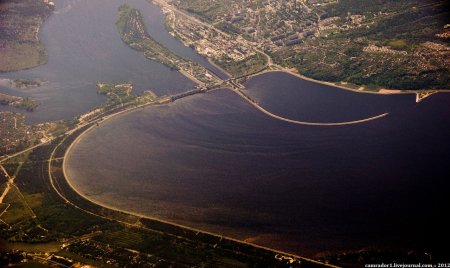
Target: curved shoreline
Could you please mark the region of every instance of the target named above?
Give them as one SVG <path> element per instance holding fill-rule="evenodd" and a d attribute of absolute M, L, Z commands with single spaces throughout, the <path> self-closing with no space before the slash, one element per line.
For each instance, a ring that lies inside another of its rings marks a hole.
<path fill-rule="evenodd" d="M 275 119 L 286 122 L 300 125 L 315 126 L 335 126 L 350 125 L 362 123 L 378 119 L 389 115 L 389 113 L 385 113 L 375 116 L 357 120 L 341 122 L 308 122 L 295 120 L 283 117 L 275 114 L 267 110 L 258 104 L 240 90 L 238 89 L 229 89 L 234 92 L 240 96 L 257 109 L 261 112 Z"/>
<path fill-rule="evenodd" d="M 225 239 L 242 244 L 269 251 L 278 254 L 280 254 L 298 259 L 330 267 L 338 267 L 333 265 L 322 263 L 318 261 L 291 253 L 286 252 L 272 248 L 255 244 L 227 236 L 196 228 L 184 225 L 167 220 L 121 209 L 92 199 L 79 191 L 72 183 L 66 169 L 68 156 L 70 157 L 71 152 L 78 143 L 97 126 L 94 122 L 93 125 L 89 127 L 78 135 L 71 143 L 64 153 L 62 169 L 64 180 L 75 193 L 82 198 L 96 205 L 113 211 L 122 213 L 140 218 L 147 219 L 161 223 L 177 227 L 195 232 L 206 234 L 221 239 Z M 126 225 L 127 223 L 111 218 L 96 214 L 87 210 L 85 210 L 80 206 L 71 202 L 54 187 L 54 189 L 65 201 L 78 208 L 92 215 L 120 222 Z M 51 164 L 53 160 L 54 154 L 52 154 L 48 162 L 49 164 L 49 179 L 53 186 L 53 180 L 51 174 Z M 118 114 L 114 114 L 105 119 L 106 120 L 115 118 L 117 116 L 123 115 L 126 113 L 122 113 Z M 54 148 L 56 149 L 62 144 L 60 144 Z M 137 110 L 127 111 L 128 112 L 134 112 Z"/>
<path fill-rule="evenodd" d="M 76 188 L 68 174 L 68 160 L 74 147 L 88 134 L 95 129 L 98 123 L 102 124 L 107 122 L 120 116 L 132 113 L 144 107 L 134 107 L 128 110 L 121 111 L 98 119 L 90 123 L 91 125 L 80 133 L 77 136 L 70 144 L 65 151 L 62 164 L 62 171 L 64 179 L 67 184 L 74 193 L 84 199 L 98 206 L 114 211 L 140 218 L 147 219 L 161 223 L 166 224 L 195 232 L 198 232 L 210 235 L 220 239 L 224 238 L 236 242 L 258 248 L 264 249 L 276 253 L 296 258 L 303 259 L 313 262 L 321 263 L 301 256 L 271 248 L 255 244 L 238 239 L 199 229 L 156 217 L 139 213 L 129 211 L 125 209 L 121 209 L 105 203 L 92 199 L 92 197 L 86 195 Z M 228 88 L 224 88 L 234 92 L 244 99 L 261 112 L 275 119 L 291 123 L 316 126 L 333 126 L 355 124 L 374 120 L 389 115 L 387 113 L 364 119 L 348 122 L 326 123 L 321 123 L 303 122 L 285 118 L 271 113 L 252 101 L 249 97 L 239 90 Z M 54 189 L 65 201 L 70 203 L 79 209 L 84 210 L 82 206 L 72 203 L 61 193 L 54 186 Z M 86 212 L 96 216 L 107 218 L 107 217 L 97 214 L 86 209 Z M 49 162 L 49 167 L 53 160 L 53 154 Z M 124 222 L 118 221 L 125 224 L 130 224 Z M 72 131 L 69 135 L 74 135 Z M 49 180 L 52 180 L 51 174 L 50 176 Z"/>
<path fill-rule="evenodd" d="M 285 252 L 268 247 L 258 245 L 234 238 L 203 230 L 155 217 L 122 209 L 94 200 L 90 197 L 80 192 L 73 184 L 67 170 L 67 161 L 74 147 L 88 134 L 96 127 L 96 122 L 105 122 L 110 119 L 113 119 L 119 116 L 134 112 L 143 107 L 136 107 L 129 110 L 120 111 L 120 112 L 106 116 L 99 120 L 94 122 L 91 126 L 81 132 L 70 144 L 65 151 L 62 166 L 62 171 L 65 181 L 76 194 L 82 198 L 98 206 L 114 211 L 141 218 L 147 219 L 192 231 L 207 234 L 219 238 L 223 238 L 243 244 L 281 254 L 314 262 L 316 261 L 309 259 L 290 253 Z M 303 122 L 290 119 L 279 116 L 272 113 L 260 106 L 244 93 L 239 90 L 239 89 L 225 88 L 234 92 L 251 104 L 261 112 L 278 120 L 296 124 L 318 126 L 330 126 L 347 125 L 361 123 L 381 118 L 388 115 L 387 113 L 364 119 L 346 122 L 328 123 Z M 97 216 L 104 217 L 88 211 L 87 212 Z M 51 163 L 53 158 L 48 162 Z M 303 79 L 301 76 L 297 78 Z"/>
<path fill-rule="evenodd" d="M 356 89 L 342 85 L 338 85 L 332 82 L 323 81 L 314 79 L 292 71 L 287 70 L 286 67 L 278 70 L 266 70 L 259 73 L 248 76 L 248 79 L 267 73 L 278 72 L 289 74 L 301 79 L 312 82 L 344 90 L 349 91 L 356 93 L 370 94 L 381 95 L 385 95 L 408 94 L 417 94 L 422 93 L 428 91 L 436 91 L 436 93 L 450 93 L 450 90 L 444 89 L 432 89 L 412 90 L 404 91 L 406 90 L 386 89 L 382 88 L 379 90 L 386 90 L 384 91 L 374 91 L 362 90 Z M 363 87 L 367 85 L 361 85 Z"/>

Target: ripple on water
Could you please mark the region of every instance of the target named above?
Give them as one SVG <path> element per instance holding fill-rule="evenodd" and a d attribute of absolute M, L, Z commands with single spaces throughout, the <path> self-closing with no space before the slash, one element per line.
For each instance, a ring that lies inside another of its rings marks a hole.
<path fill-rule="evenodd" d="M 393 98 L 393 105 L 402 106 L 402 110 L 385 118 L 365 124 L 336 127 L 316 127 L 293 125 L 270 118 L 259 112 L 231 91 L 219 90 L 211 93 L 189 97 L 168 105 L 148 108 L 107 122 L 88 134 L 73 150 L 67 160 L 68 174 L 75 187 L 96 201 L 130 211 L 146 214 L 293 252 L 304 254 L 335 248 L 350 248 L 382 244 L 392 245 L 412 243 L 429 246 L 437 233 L 445 230 L 443 224 L 421 220 L 447 210 L 449 206 L 442 197 L 449 182 L 445 179 L 445 161 L 449 160 L 450 145 L 445 141 L 450 133 L 450 118 L 445 115 L 450 99 L 447 95 L 437 95 L 418 105 L 404 105 L 404 101 Z"/>

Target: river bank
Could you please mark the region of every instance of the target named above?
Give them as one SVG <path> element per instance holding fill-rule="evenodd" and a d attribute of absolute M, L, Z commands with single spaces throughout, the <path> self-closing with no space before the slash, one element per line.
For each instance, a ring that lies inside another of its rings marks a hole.
<path fill-rule="evenodd" d="M 54 9 L 54 4 L 51 2 L 46 2 L 42 0 L 36 1 L 31 1 L 27 0 L 19 4 L 9 1 L 2 2 L 3 7 L 0 13 L 0 27 L 3 32 L 10 33 L 7 37 L 0 40 L 0 53 L 2 56 L 0 59 L 0 73 L 23 70 L 30 69 L 48 62 L 48 58 L 45 46 L 39 38 L 40 29 L 45 20 L 50 16 Z M 31 20 L 26 18 L 32 17 Z"/>
<path fill-rule="evenodd" d="M 277 67 L 281 69 L 270 70 L 266 70 L 257 74 L 254 74 L 248 77 L 249 78 L 255 77 L 262 74 L 266 73 L 277 72 L 283 72 L 308 81 L 341 89 L 353 92 L 367 94 L 393 95 L 394 94 L 414 94 L 419 95 L 428 92 L 427 90 L 404 90 L 388 89 L 382 88 L 377 91 L 371 90 L 367 90 L 364 85 L 363 85 L 358 88 L 354 88 L 354 86 L 347 85 L 345 82 L 337 82 L 337 83 L 318 80 L 305 76 L 299 73 L 295 70 L 291 68 L 287 68 Z M 427 97 L 437 93 L 450 93 L 450 90 L 432 90 L 425 96 Z M 423 99 L 419 99 L 415 102 L 418 102 Z"/>

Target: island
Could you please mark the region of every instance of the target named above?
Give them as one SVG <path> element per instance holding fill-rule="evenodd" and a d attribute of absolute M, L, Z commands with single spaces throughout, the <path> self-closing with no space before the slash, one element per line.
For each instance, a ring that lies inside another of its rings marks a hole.
<path fill-rule="evenodd" d="M 45 81 L 40 80 L 36 79 L 13 79 L 11 83 L 13 87 L 21 89 L 29 89 L 38 87 L 42 86 Z"/>
<path fill-rule="evenodd" d="M 29 112 L 33 111 L 34 109 L 38 107 L 39 103 L 35 100 L 25 97 L 26 98 L 15 96 L 9 95 L 1 93 L 0 94 L 0 104 L 3 105 L 9 105 L 22 109 L 24 109 Z"/>

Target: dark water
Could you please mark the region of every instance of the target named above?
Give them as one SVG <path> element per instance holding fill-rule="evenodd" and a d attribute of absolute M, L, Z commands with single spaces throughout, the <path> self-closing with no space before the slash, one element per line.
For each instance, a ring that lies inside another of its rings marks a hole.
<path fill-rule="evenodd" d="M 68 174 L 73 184 L 82 192 L 98 202 L 130 211 L 151 215 L 300 254 L 311 255 L 322 250 L 349 249 L 380 245 L 416 247 L 427 249 L 436 247 L 450 234 L 441 217 L 450 207 L 448 200 L 450 145 L 447 140 L 450 135 L 450 95 L 435 95 L 417 105 L 412 96 L 369 96 L 316 85 L 314 90 L 302 89 L 304 99 L 316 99 L 318 107 L 327 102 L 331 107 L 316 115 L 307 112 L 316 105 L 277 107 L 274 94 L 264 87 L 267 76 L 263 76 L 249 82 L 250 92 L 270 101 L 264 104 L 305 119 L 331 121 L 383 112 L 393 112 L 387 117 L 363 124 L 337 127 L 317 127 L 293 125 L 273 119 L 259 112 L 230 91 L 222 90 L 183 99 L 166 106 L 153 107 L 106 122 L 91 132 L 76 146 L 67 160 Z M 290 90 L 305 82 L 283 76 L 270 75 L 270 79 L 276 79 Z M 367 104 L 369 108 L 355 109 L 356 115 L 334 108 L 360 106 L 355 101 L 369 101 L 379 102 L 380 108 Z M 333 103 L 336 94 L 349 96 L 338 100 L 344 103 Z"/>
<path fill-rule="evenodd" d="M 335 122 L 352 121 L 375 116 L 387 112 L 391 113 L 403 110 L 405 105 L 415 102 L 415 95 L 379 95 L 364 93 L 355 93 L 326 85 L 316 83 L 298 78 L 287 73 L 281 72 L 272 72 L 261 75 L 256 79 L 252 79 L 244 84 L 249 89 L 246 93 L 261 104 L 267 109 L 275 114 L 283 116 L 287 118 L 312 122 Z"/>
<path fill-rule="evenodd" d="M 1 74 L 2 78 L 42 79 L 48 81 L 43 87 L 27 90 L 14 90 L 0 85 L 0 92 L 16 95 L 28 96 L 39 101 L 41 105 L 34 113 L 27 113 L 28 121 L 32 123 L 58 119 L 68 119 L 85 112 L 100 104 L 105 99 L 96 94 L 96 83 L 101 82 L 118 83 L 132 81 L 136 92 L 151 89 L 159 95 L 170 94 L 193 88 L 195 84 L 180 74 L 158 63 L 146 59 L 143 54 L 132 50 L 121 41 L 116 29 L 117 9 L 122 3 L 127 3 L 141 10 L 149 32 L 154 38 L 175 51 L 182 56 L 190 58 L 218 72 L 207 60 L 199 56 L 191 49 L 184 46 L 167 33 L 163 25 L 163 15 L 158 7 L 144 0 L 56 0 L 57 11 L 50 16 L 41 29 L 40 38 L 47 48 L 49 63 L 30 70 Z M 11 110 L 10 107 L 0 106 L 0 110 Z"/>
<path fill-rule="evenodd" d="M 359 125 L 335 127 L 313 127 L 294 125 L 270 118 L 256 110 L 231 92 L 223 90 L 187 98 L 166 106 L 152 107 L 103 123 L 78 144 L 67 161 L 70 178 L 79 190 L 100 202 L 127 210 L 159 217 L 289 251 L 308 255 L 322 250 L 357 248 L 370 245 L 402 245 L 430 248 L 444 242 L 449 233 L 442 216 L 449 212 L 448 191 L 450 144 L 447 140 L 450 135 L 450 95 L 433 96 L 416 105 L 413 96 L 377 96 L 352 93 L 308 82 L 279 73 L 261 76 L 248 82 L 249 94 L 269 110 L 290 118 L 315 122 L 333 122 L 353 120 L 390 112 L 389 117 Z M 213 68 L 203 59 L 171 37 L 164 29 L 160 9 L 142 0 L 56 0 L 57 10 L 44 24 L 41 35 L 49 54 L 49 63 L 31 70 L 2 74 L 1 78 L 34 78 L 48 81 L 43 87 L 27 90 L 16 90 L 0 85 L 1 92 L 35 98 L 42 103 L 35 113 L 26 114 L 30 122 L 69 118 L 87 111 L 104 100 L 95 93 L 96 82 L 134 82 L 136 93 L 150 88 L 158 94 L 170 94 L 192 88 L 194 84 L 178 73 L 145 58 L 122 43 L 116 31 L 115 24 L 118 5 L 126 2 L 142 10 L 149 31 L 156 39 L 181 55 Z M 0 106 L 3 110 L 12 108 Z"/>

